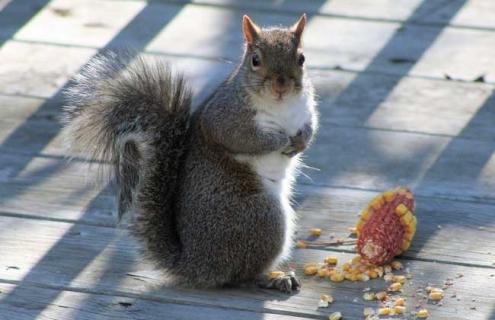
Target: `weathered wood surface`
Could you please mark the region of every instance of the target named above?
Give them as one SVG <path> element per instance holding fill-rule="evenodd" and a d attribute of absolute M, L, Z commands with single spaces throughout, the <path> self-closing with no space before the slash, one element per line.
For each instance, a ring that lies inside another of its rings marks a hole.
<path fill-rule="evenodd" d="M 232 69 L 241 52 L 240 17 L 246 12 L 262 25 L 293 23 L 303 10 L 310 15 L 305 41 L 308 65 L 319 95 L 321 118 L 320 137 L 307 155 L 307 164 L 320 170 L 305 169 L 296 189 L 300 238 L 306 238 L 310 227 L 324 228 L 322 239 L 348 237 L 347 228 L 355 224 L 357 212 L 379 191 L 400 184 L 411 186 L 417 195 L 419 227 L 413 246 L 403 257 L 414 278 L 405 288 L 409 311 L 415 310 L 416 290 L 430 282 L 440 286 L 446 278 L 454 278 L 454 286 L 448 290 L 443 306 L 428 305 L 434 319 L 495 319 L 495 159 L 494 155 L 495 115 L 493 50 L 495 42 L 495 2 L 488 0 L 309 1 L 160 0 L 148 2 L 137 0 L 68 0 L 0 1 L 0 202 L 0 319 L 162 319 L 221 319 L 326 319 L 330 312 L 343 311 L 346 319 L 361 319 L 363 307 L 378 305 L 362 301 L 362 288 L 385 289 L 384 281 L 333 284 L 328 281 L 303 277 L 304 287 L 300 293 L 292 296 L 251 288 L 200 291 L 157 287 L 160 277 L 138 256 L 136 243 L 115 226 L 115 211 L 111 188 L 92 185 L 97 173 L 83 165 L 80 157 L 67 166 L 58 121 L 62 104 L 62 92 L 71 77 L 99 50 L 129 46 L 166 59 L 190 78 L 196 105 L 210 94 Z M 300 273 L 302 263 L 320 261 L 327 255 L 337 255 L 342 262 L 353 257 L 351 245 L 320 250 L 296 250 L 292 262 Z M 321 293 L 330 293 L 337 299 L 329 310 L 315 308 Z"/>
<path fill-rule="evenodd" d="M 363 304 L 372 306 L 376 303 L 364 303 L 361 298 L 363 288 L 370 287 L 376 291 L 385 289 L 387 285 L 383 280 L 361 283 L 349 283 L 333 284 L 326 280 L 321 280 L 302 276 L 304 289 L 297 295 L 289 296 L 279 293 L 251 288 L 220 290 L 194 290 L 161 288 L 157 286 L 158 274 L 149 271 L 151 266 L 145 264 L 136 254 L 136 243 L 116 229 L 56 222 L 40 221 L 2 217 L 0 221 L 0 255 L 2 259 L 0 278 L 10 282 L 22 281 L 26 285 L 41 285 L 53 288 L 131 297 L 162 302 L 193 304 L 259 312 L 266 310 L 270 312 L 298 316 L 318 316 L 322 318 L 332 310 L 346 310 L 349 319 L 356 319 L 361 315 Z M 493 287 L 495 268 L 478 268 L 413 260 L 404 262 L 413 275 L 412 284 L 407 285 L 404 293 L 412 307 L 415 302 L 414 291 L 418 288 L 424 288 L 429 283 L 439 286 L 448 278 L 456 278 L 453 287 L 446 291 L 451 294 L 456 293 L 456 299 L 446 298 L 442 307 L 430 306 L 433 318 L 464 319 L 462 315 L 457 318 L 456 313 L 474 306 L 477 310 L 471 311 L 472 319 L 484 319 L 483 315 L 490 309 L 490 302 L 495 292 Z M 328 255 L 334 255 L 343 261 L 350 259 L 353 255 L 345 253 L 319 250 L 296 250 L 293 257 L 299 273 L 302 262 L 318 262 Z M 330 310 L 315 308 L 318 298 L 321 293 L 331 293 L 337 299 Z M 21 255 L 17 253 L 27 246 L 37 248 Z M 476 290 L 480 282 L 486 282 L 486 289 L 482 291 Z M 9 302 L 9 294 L 2 301 Z M 464 274 L 462 278 L 457 278 L 457 274 Z M 458 303 L 457 297 L 463 302 Z"/>
<path fill-rule="evenodd" d="M 38 319 L 76 319 L 83 320 L 106 319 L 144 319 L 148 320 L 159 319 L 175 320 L 186 319 L 193 319 L 216 320 L 221 318 L 228 319 L 240 319 L 251 320 L 256 319 L 279 320 L 301 320 L 306 318 L 274 314 L 267 312 L 253 312 L 241 310 L 235 310 L 210 306 L 209 307 L 184 304 L 168 303 L 114 295 L 94 294 L 76 291 L 66 291 L 59 289 L 44 288 L 0 283 L 0 298 L 8 297 L 4 303 L 0 303 L 0 318 L 5 319 L 27 320 Z"/>

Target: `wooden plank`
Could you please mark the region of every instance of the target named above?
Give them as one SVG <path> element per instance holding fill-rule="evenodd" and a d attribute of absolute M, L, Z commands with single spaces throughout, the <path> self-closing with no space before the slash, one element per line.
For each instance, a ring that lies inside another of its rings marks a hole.
<path fill-rule="evenodd" d="M 377 306 L 362 300 L 362 290 L 367 287 L 382 291 L 388 284 L 381 280 L 375 280 L 363 283 L 349 283 L 334 284 L 326 280 L 303 277 L 303 289 L 299 294 L 288 296 L 280 293 L 248 287 L 219 290 L 191 290 L 156 287 L 161 282 L 156 273 L 150 272 L 150 267 L 136 255 L 136 246 L 132 239 L 117 233 L 115 229 L 70 224 L 9 218 L 0 218 L 0 251 L 1 261 L 0 278 L 7 282 L 22 281 L 26 285 L 44 286 L 130 297 L 163 302 L 211 306 L 257 312 L 265 312 L 304 317 L 324 318 L 332 311 L 342 311 L 350 319 L 360 318 L 364 306 Z M 469 311 L 470 319 L 485 319 L 490 312 L 495 287 L 491 284 L 495 279 L 489 275 L 495 273 L 495 268 L 478 268 L 418 261 L 403 261 L 413 276 L 412 282 L 407 285 L 403 295 L 408 298 L 409 307 L 412 311 L 417 300 L 416 289 L 425 287 L 429 283 L 440 287 L 447 278 L 454 278 L 454 286 L 448 290 L 442 306 L 427 305 L 434 319 L 465 319 L 464 312 Z M 303 263 L 321 261 L 330 252 L 318 250 L 296 250 L 293 259 L 299 274 Z M 330 309 L 317 309 L 316 304 L 321 293 L 331 293 L 337 300 Z M 332 252 L 341 262 L 349 260 L 353 255 L 339 252 Z M 450 298 L 454 291 L 458 298 Z M 478 290 L 481 283 L 484 287 L 483 291 Z M 463 278 L 457 278 L 457 274 L 464 274 Z M 8 295 L 1 301 L 10 299 Z M 471 306 L 477 308 L 470 311 Z"/>
<path fill-rule="evenodd" d="M 270 1 L 256 0 L 247 2 L 238 0 L 162 0 L 162 2 L 183 3 L 234 8 L 246 11 L 270 11 L 274 13 L 297 14 L 304 12 L 310 15 L 321 15 L 351 19 L 360 19 L 400 21 L 407 21 L 416 24 L 429 24 L 440 25 L 447 24 L 455 27 L 489 29 L 495 28 L 493 20 L 494 4 L 489 0 L 465 0 L 451 1 L 447 0 L 425 1 L 414 0 L 410 1 L 406 0 L 389 1 L 385 0 L 377 0 L 372 2 L 361 0 L 348 1 L 344 0 L 300 2 L 296 0 L 282 1 Z"/>
<path fill-rule="evenodd" d="M 426 14 L 418 20 L 422 22 L 447 23 L 458 26 L 465 26 L 473 28 L 488 29 L 495 29 L 495 23 L 494 15 L 495 9 L 495 3 L 490 0 L 478 0 L 462 1 L 456 0 L 458 1 L 450 1 L 444 2 L 442 6 L 439 6 L 437 10 L 432 11 L 428 14 Z M 453 7 L 458 6 L 459 3 L 462 3 L 462 8 L 452 19 L 446 19 L 450 16 L 449 12 L 451 12 Z"/>
<path fill-rule="evenodd" d="M 56 94 L 85 63 L 96 53 L 96 49 L 90 49 L 39 44 L 7 41 L 0 51 L 0 57 L 5 62 L 0 65 L 0 85 L 2 94 L 12 96 L 24 96 L 36 98 L 49 98 Z M 169 57 L 161 58 L 173 65 L 174 70 L 183 72 L 190 82 L 191 88 L 195 94 L 194 105 L 210 94 L 228 74 L 232 70 L 232 66 L 228 64 L 185 57 Z M 60 112 L 60 105 L 52 103 L 51 108 L 56 108 L 56 112 Z M 51 61 L 53 57 L 60 57 L 48 65 L 44 62 Z M 44 111 L 47 106 L 43 106 L 42 110 L 37 109 L 36 114 L 40 111 Z M 27 58 L 19 60 L 19 55 Z M 57 103 L 62 101 L 57 99 Z"/>
<path fill-rule="evenodd" d="M 320 68 L 332 68 L 338 66 L 345 69 L 392 73 L 403 76 L 409 74 L 443 79 L 447 73 L 450 78 L 471 81 L 483 75 L 486 82 L 495 82 L 495 67 L 491 63 L 491 54 L 495 41 L 495 33 L 439 26 L 411 25 L 404 26 L 396 22 L 366 21 L 314 16 L 309 23 L 305 35 L 305 44 L 309 66 Z M 112 45 L 121 46 L 135 43 L 141 48 L 154 52 L 218 59 L 238 60 L 243 39 L 240 26 L 241 16 L 246 12 L 219 7 L 158 3 L 150 3 L 145 9 L 151 14 L 139 23 L 154 25 L 152 30 L 155 34 L 145 34 L 147 41 L 141 41 L 142 34 L 136 33 L 133 29 L 140 30 L 138 23 L 127 27 L 123 35 L 117 34 Z M 60 43 L 74 45 L 104 46 L 103 41 L 97 37 L 80 42 L 78 37 L 68 37 L 38 32 L 42 27 L 46 17 L 30 24 L 26 31 L 16 36 L 18 40 Z M 271 12 L 259 12 L 254 15 L 255 20 L 264 25 L 288 25 L 294 22 L 296 15 L 275 15 Z M 79 33 L 84 24 L 78 16 L 68 16 L 63 19 L 51 20 L 56 26 L 68 30 L 68 35 Z M 90 3 L 82 2 L 76 6 L 83 13 L 85 8 L 91 13 Z M 461 6 L 457 3 L 449 8 L 449 17 L 454 16 Z M 201 29 L 190 23 L 192 21 L 201 21 Z M 163 16 L 168 23 L 162 23 Z"/>
<path fill-rule="evenodd" d="M 432 196 L 448 197 L 458 199 L 481 199 L 492 202 L 494 198 L 495 165 L 492 155 L 494 150 L 492 141 L 478 141 L 455 138 L 400 132 L 326 126 L 320 129 L 318 139 L 321 143 L 315 143 L 307 153 L 307 165 L 319 170 L 305 170 L 311 179 L 301 179 L 301 182 L 327 186 L 339 186 L 364 189 L 381 190 L 401 185 L 412 187 L 418 194 Z"/>
<path fill-rule="evenodd" d="M 128 297 L 109 295 L 104 295 L 70 291 L 60 289 L 44 288 L 29 286 L 0 283 L 0 297 L 9 297 L 0 303 L 0 312 L 5 319 L 25 320 L 32 319 L 75 319 L 86 320 L 121 319 L 163 319 L 163 315 L 166 314 L 166 319 L 174 320 L 185 319 L 197 319 L 199 314 L 202 319 L 216 319 L 220 318 L 246 320 L 257 319 L 280 320 L 284 319 L 297 320 L 306 318 L 296 317 L 266 313 L 261 313 L 221 308 L 165 303 Z"/>

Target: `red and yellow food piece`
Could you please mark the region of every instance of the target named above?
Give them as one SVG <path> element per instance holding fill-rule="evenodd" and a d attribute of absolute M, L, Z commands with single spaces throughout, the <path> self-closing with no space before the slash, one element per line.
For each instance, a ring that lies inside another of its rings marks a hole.
<path fill-rule="evenodd" d="M 392 261 L 395 256 L 400 254 L 408 249 L 416 232 L 417 220 L 414 214 L 415 204 L 413 195 L 409 189 L 403 188 L 398 188 L 383 193 L 374 198 L 362 212 L 356 228 L 358 238 L 357 249 L 363 260 L 368 263 L 375 265 L 383 265 Z"/>

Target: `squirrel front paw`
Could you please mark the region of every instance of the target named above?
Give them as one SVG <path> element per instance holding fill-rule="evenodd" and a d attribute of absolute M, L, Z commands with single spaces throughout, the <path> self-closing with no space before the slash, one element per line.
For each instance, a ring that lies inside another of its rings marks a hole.
<path fill-rule="evenodd" d="M 302 130 L 299 130 L 295 136 L 289 138 L 290 142 L 288 146 L 282 150 L 282 154 L 292 157 L 299 153 L 303 152 L 306 148 L 307 147 L 305 139 L 304 139 Z"/>

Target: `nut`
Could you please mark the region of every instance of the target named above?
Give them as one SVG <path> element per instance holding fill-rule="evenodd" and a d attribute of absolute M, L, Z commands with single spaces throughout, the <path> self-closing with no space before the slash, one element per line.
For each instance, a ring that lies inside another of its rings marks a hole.
<path fill-rule="evenodd" d="M 322 231 L 320 228 L 314 228 L 310 229 L 310 235 L 315 237 L 319 237 L 321 235 Z"/>

